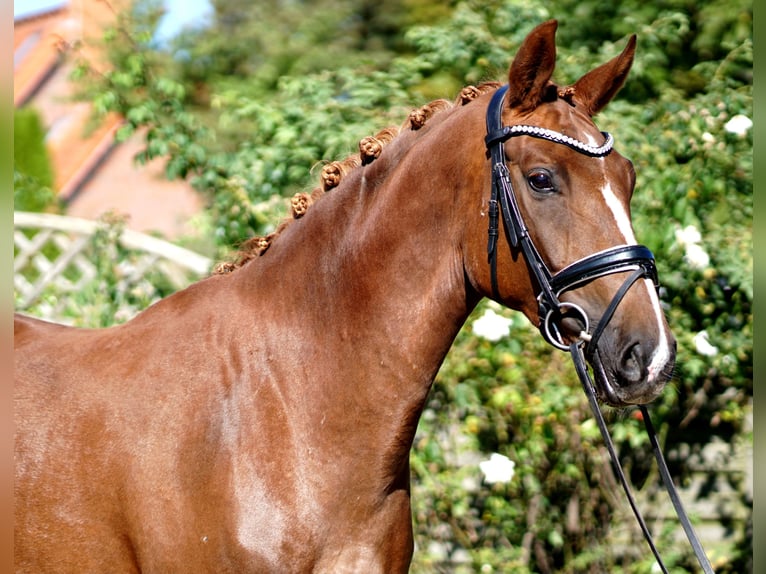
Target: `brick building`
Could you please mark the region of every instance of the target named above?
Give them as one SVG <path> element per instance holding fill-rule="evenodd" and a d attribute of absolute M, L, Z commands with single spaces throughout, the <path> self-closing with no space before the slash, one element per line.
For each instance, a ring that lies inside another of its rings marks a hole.
<path fill-rule="evenodd" d="M 128 0 L 69 0 L 38 0 L 25 10 L 14 7 L 14 103 L 15 107 L 30 106 L 38 110 L 46 130 L 46 142 L 53 166 L 56 191 L 65 204 L 68 215 L 93 219 L 110 210 L 129 216 L 128 227 L 138 231 L 157 232 L 169 238 L 195 233 L 189 219 L 202 210 L 202 199 L 187 182 L 167 181 L 163 174 L 163 161 L 155 161 L 145 166 L 136 165 L 132 158 L 142 146 L 139 134 L 121 144 L 115 144 L 114 135 L 123 119 L 112 114 L 94 128 L 88 125 L 91 114 L 90 103 L 73 101 L 74 89 L 68 78 L 73 68 L 69 57 L 75 41 L 83 43 L 79 55 L 99 63 L 98 39 L 114 17 L 114 11 L 130 4 Z"/>

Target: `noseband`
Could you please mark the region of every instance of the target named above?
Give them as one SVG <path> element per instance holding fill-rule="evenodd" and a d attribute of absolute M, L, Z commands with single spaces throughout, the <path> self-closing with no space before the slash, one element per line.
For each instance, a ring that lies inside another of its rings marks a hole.
<path fill-rule="evenodd" d="M 646 524 L 638 508 L 624 473 L 598 404 L 594 383 L 590 376 L 585 358 L 600 365 L 597 353 L 599 338 L 630 287 L 641 278 L 651 279 L 657 290 L 658 278 L 654 256 L 647 247 L 640 245 L 624 245 L 610 248 L 574 262 L 552 275 L 533 243 L 520 211 L 512 185 L 503 144 L 510 138 L 525 135 L 565 145 L 586 156 L 597 158 L 607 156 L 612 151 L 613 137 L 604 131 L 605 142 L 600 146 L 592 146 L 556 131 L 541 127 L 525 125 L 502 126 L 502 111 L 508 84 L 497 90 L 490 102 L 486 115 L 487 133 L 485 140 L 492 166 L 492 182 L 489 209 L 488 255 L 493 295 L 500 298 L 497 276 L 497 253 L 499 214 L 502 213 L 506 237 L 512 248 L 521 250 L 540 290 L 537 296 L 541 332 L 546 341 L 555 347 L 570 352 L 577 372 L 610 455 L 615 473 L 619 478 L 638 523 L 663 573 L 668 573 Z M 589 317 L 582 307 L 574 303 L 560 300 L 561 294 L 581 287 L 600 277 L 626 272 L 630 274 L 615 294 L 592 332 Z M 670 474 L 645 405 L 640 408 L 662 479 L 699 563 L 706 574 L 713 574 L 712 568 L 685 511 Z M 574 318 L 580 322 L 581 331 L 576 340 L 567 344 L 561 328 L 563 318 Z"/>

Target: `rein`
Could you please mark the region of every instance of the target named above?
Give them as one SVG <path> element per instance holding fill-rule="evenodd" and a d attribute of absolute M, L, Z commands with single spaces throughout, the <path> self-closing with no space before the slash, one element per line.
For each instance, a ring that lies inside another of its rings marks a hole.
<path fill-rule="evenodd" d="M 526 135 L 565 145 L 589 157 L 604 157 L 612 151 L 613 137 L 604 131 L 605 142 L 600 146 L 593 146 L 547 128 L 525 125 L 502 126 L 502 109 L 508 85 L 504 85 L 493 95 L 487 111 L 487 135 L 485 139 L 492 166 L 492 182 L 489 208 L 488 257 L 491 274 L 491 285 L 494 296 L 499 297 L 497 274 L 497 247 L 499 232 L 499 217 L 502 212 L 505 234 L 511 247 L 522 251 L 540 290 L 537 298 L 541 332 L 545 340 L 556 348 L 570 352 L 578 375 L 611 458 L 612 465 L 622 485 L 634 514 L 662 572 L 668 572 L 638 507 L 622 468 L 598 403 L 595 385 L 588 370 L 586 358 L 601 377 L 605 376 L 598 353 L 598 341 L 621 301 L 634 283 L 643 278 L 651 279 L 657 289 L 659 285 L 655 261 L 650 249 L 641 245 L 626 245 L 610 248 L 576 261 L 552 275 L 535 246 L 522 217 L 512 185 L 503 143 L 511 138 Z M 623 272 L 632 272 L 617 291 L 592 333 L 587 312 L 577 304 L 559 300 L 560 294 L 580 287 L 600 277 Z M 685 511 L 669 471 L 645 405 L 639 405 L 640 410 L 664 484 L 688 539 L 705 574 L 714 574 L 710 563 Z M 562 319 L 573 316 L 581 323 L 582 329 L 576 341 L 567 344 L 559 326 Z"/>

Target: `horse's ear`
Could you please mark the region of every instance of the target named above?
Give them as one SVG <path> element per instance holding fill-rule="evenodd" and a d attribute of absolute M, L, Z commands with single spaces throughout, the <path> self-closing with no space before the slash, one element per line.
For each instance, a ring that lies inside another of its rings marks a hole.
<path fill-rule="evenodd" d="M 634 33 L 630 38 L 623 52 L 618 56 L 588 73 L 578 80 L 570 89 L 576 102 L 585 106 L 587 113 L 591 116 L 595 115 L 609 103 L 623 85 L 631 67 L 634 58 L 636 45 L 636 37 Z"/>
<path fill-rule="evenodd" d="M 539 25 L 526 37 L 518 51 L 511 65 L 509 73 L 509 89 L 507 95 L 510 107 L 518 109 L 523 112 L 530 111 L 539 105 L 543 99 L 549 84 L 555 65 L 556 56 L 555 35 L 558 24 L 556 20 L 550 20 Z"/>

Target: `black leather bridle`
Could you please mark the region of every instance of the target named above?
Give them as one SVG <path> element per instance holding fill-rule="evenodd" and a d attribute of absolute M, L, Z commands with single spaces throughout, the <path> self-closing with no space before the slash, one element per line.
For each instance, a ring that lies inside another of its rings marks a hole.
<path fill-rule="evenodd" d="M 539 291 L 537 298 L 541 332 L 549 343 L 562 350 L 569 348 L 559 327 L 561 319 L 566 315 L 576 315 L 583 325 L 582 335 L 592 339 L 587 346 L 593 350 L 597 346 L 591 337 L 603 331 L 604 319 L 593 334 L 589 333 L 589 317 L 579 305 L 559 300 L 562 293 L 581 287 L 593 280 L 610 274 L 632 272 L 633 282 L 645 276 L 658 285 L 656 266 L 653 255 L 647 247 L 640 245 L 623 245 L 605 250 L 576 261 L 555 274 L 551 273 L 535 246 L 522 217 L 512 185 L 503 143 L 513 137 L 524 135 L 543 139 L 564 145 L 591 157 L 603 157 L 611 153 L 613 140 L 610 134 L 604 132 L 605 143 L 597 148 L 549 129 L 526 125 L 502 126 L 503 103 L 508 86 L 504 85 L 494 94 L 487 112 L 487 134 L 485 141 L 490 157 L 492 169 L 492 183 L 489 211 L 488 257 L 490 266 L 493 295 L 499 297 L 497 277 L 498 214 L 502 214 L 506 237 L 512 248 L 521 250 L 536 280 Z"/>
<path fill-rule="evenodd" d="M 506 160 L 504 142 L 511 138 L 524 135 L 543 139 L 567 146 L 586 156 L 603 157 L 611 153 L 613 142 L 611 134 L 602 132 L 606 141 L 600 146 L 593 146 L 547 128 L 527 125 L 503 126 L 502 113 L 508 84 L 497 90 L 490 102 L 486 115 L 487 131 L 485 141 L 491 161 L 492 181 L 489 211 L 488 252 L 493 296 L 500 298 L 497 276 L 497 255 L 499 231 L 499 215 L 502 214 L 506 237 L 512 249 L 520 249 L 536 281 L 540 331 L 547 342 L 560 349 L 570 351 L 579 377 L 610 455 L 613 466 L 644 535 L 663 573 L 668 573 L 646 524 L 636 504 L 599 407 L 595 385 L 588 370 L 586 358 L 604 375 L 598 355 L 598 342 L 617 307 L 633 284 L 641 278 L 650 279 L 658 289 L 657 269 L 653 255 L 647 247 L 640 245 L 622 245 L 599 252 L 574 262 L 554 274 L 549 270 L 532 241 L 518 206 Z M 563 293 L 583 286 L 596 279 L 608 275 L 627 272 L 631 273 L 615 294 L 593 330 L 586 311 L 575 303 L 559 300 Z M 712 568 L 684 509 L 666 464 L 646 407 L 642 404 L 640 408 L 663 481 L 699 563 L 706 574 L 713 574 Z M 561 320 L 569 316 L 579 321 L 582 331 L 574 341 L 567 342 L 562 332 Z"/>

